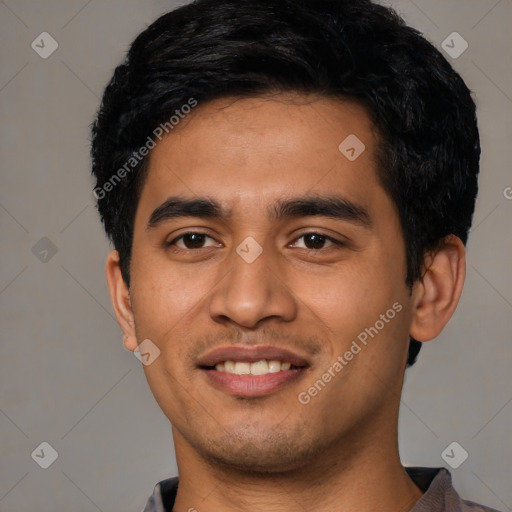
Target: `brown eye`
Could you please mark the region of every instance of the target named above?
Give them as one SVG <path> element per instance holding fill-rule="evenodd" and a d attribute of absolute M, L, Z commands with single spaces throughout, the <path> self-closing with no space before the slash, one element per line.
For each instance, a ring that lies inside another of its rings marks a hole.
<path fill-rule="evenodd" d="M 295 240 L 304 239 L 303 247 L 299 246 L 300 248 L 304 248 L 308 249 L 317 250 L 325 249 L 331 246 L 338 245 L 342 246 L 342 243 L 328 236 L 313 232 L 303 234 Z M 327 242 L 331 243 L 326 247 L 323 245 Z"/>
<path fill-rule="evenodd" d="M 209 236 L 204 233 L 193 232 L 189 232 L 184 234 L 177 237 L 165 245 L 172 246 L 176 245 L 178 248 L 188 250 L 199 249 L 203 248 L 206 239 L 213 239 Z M 181 246 L 176 243 L 179 241 L 181 241 L 183 245 Z"/>
<path fill-rule="evenodd" d="M 314 234 L 310 234 L 304 235 L 304 240 L 305 244 L 308 248 L 317 249 L 321 249 L 327 239 L 321 235 L 316 234 L 312 233 Z"/>

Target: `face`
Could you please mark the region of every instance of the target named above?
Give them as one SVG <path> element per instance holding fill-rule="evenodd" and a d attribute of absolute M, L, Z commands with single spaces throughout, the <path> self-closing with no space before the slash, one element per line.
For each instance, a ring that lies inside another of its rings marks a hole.
<path fill-rule="evenodd" d="M 273 471 L 297 468 L 327 453 L 337 453 L 378 437 L 375 432 L 393 432 L 406 359 L 411 318 L 411 297 L 405 284 L 406 266 L 404 245 L 396 208 L 377 178 L 375 153 L 378 140 L 364 108 L 350 101 L 282 94 L 271 98 L 224 99 L 200 105 L 151 151 L 147 176 L 136 214 L 132 252 L 130 297 L 138 343 L 148 338 L 161 352 L 144 370 L 153 395 L 172 424 L 176 445 L 193 450 L 204 459 L 234 468 Z M 209 201 L 199 205 L 177 201 Z"/>

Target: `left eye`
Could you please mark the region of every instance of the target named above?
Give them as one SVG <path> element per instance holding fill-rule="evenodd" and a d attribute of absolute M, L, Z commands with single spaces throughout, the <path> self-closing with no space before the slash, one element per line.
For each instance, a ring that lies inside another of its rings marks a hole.
<path fill-rule="evenodd" d="M 303 248 L 317 250 L 325 248 L 326 247 L 320 247 L 326 242 L 330 242 L 331 246 L 336 245 L 343 245 L 342 243 L 328 236 L 313 232 L 308 232 L 310 233 L 305 233 L 298 237 L 296 240 L 304 239 L 304 247 L 300 247 Z"/>
<path fill-rule="evenodd" d="M 203 245 L 207 239 L 215 240 L 213 238 L 204 233 L 194 232 L 189 232 L 175 238 L 166 244 L 170 246 L 176 245 L 178 248 L 191 250 L 203 248 Z M 328 236 L 313 232 L 305 233 L 294 240 L 297 241 L 304 238 L 303 246 L 301 248 L 316 250 L 324 249 L 324 243 L 329 242 L 330 246 L 339 245 L 343 245 L 342 243 Z M 182 246 L 178 245 L 178 242 L 182 242 Z"/>

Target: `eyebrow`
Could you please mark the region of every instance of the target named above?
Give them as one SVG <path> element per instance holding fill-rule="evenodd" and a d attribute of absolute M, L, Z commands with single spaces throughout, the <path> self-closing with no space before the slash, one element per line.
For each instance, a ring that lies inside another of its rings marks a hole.
<path fill-rule="evenodd" d="M 273 221 L 277 220 L 310 216 L 321 216 L 350 222 L 369 229 L 372 225 L 371 216 L 366 208 L 338 195 L 329 195 L 327 196 L 305 196 L 279 200 L 274 204 L 270 206 L 267 212 L 268 218 Z M 191 199 L 177 196 L 171 196 L 151 213 L 146 230 L 152 229 L 164 222 L 173 219 L 183 217 L 193 217 L 213 219 L 228 221 L 233 217 L 233 212 L 223 207 L 215 200 L 209 197 L 203 197 Z"/>

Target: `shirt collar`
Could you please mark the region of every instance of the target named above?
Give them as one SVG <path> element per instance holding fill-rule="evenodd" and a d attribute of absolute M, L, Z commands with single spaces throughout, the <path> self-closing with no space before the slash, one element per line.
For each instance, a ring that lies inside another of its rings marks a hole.
<path fill-rule="evenodd" d="M 451 478 L 450 472 L 444 468 L 408 467 L 403 467 L 414 483 L 425 493 L 409 512 L 442 512 L 448 510 L 458 510 L 458 508 L 448 508 L 451 506 L 456 507 L 461 501 L 459 497 L 453 488 Z M 160 481 L 155 487 L 153 493 L 150 497 L 143 512 L 170 512 L 174 505 L 177 493 L 179 481 L 178 476 Z"/>

